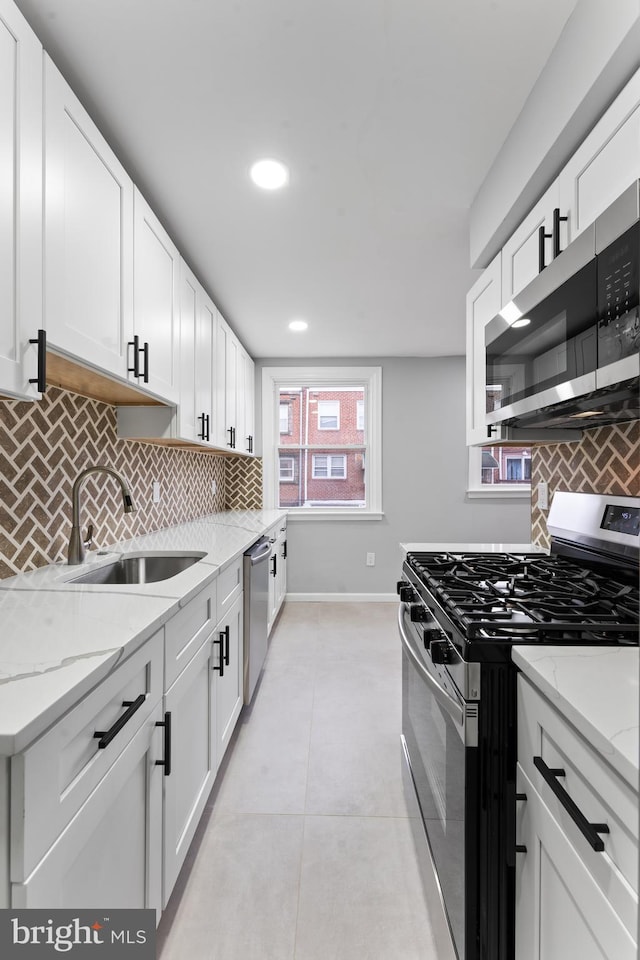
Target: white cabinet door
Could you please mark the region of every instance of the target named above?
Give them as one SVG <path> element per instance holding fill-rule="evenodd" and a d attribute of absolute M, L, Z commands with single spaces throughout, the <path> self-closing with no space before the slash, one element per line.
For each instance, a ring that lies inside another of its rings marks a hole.
<path fill-rule="evenodd" d="M 138 370 L 129 374 L 132 381 L 167 401 L 177 403 L 179 399 L 179 252 L 144 198 L 136 188 L 134 206 L 134 333 L 138 350 Z"/>
<path fill-rule="evenodd" d="M 243 704 L 243 598 L 241 594 L 222 620 L 218 623 L 214 637 L 214 669 L 216 676 L 215 708 L 216 712 L 216 731 L 218 764 L 221 762 L 230 740 Z"/>
<path fill-rule="evenodd" d="M 239 344 L 234 334 L 225 324 L 226 329 L 225 336 L 225 433 L 227 440 L 225 445 L 234 450 L 238 449 L 240 438 L 238 430 L 238 407 L 237 400 L 239 353 Z"/>
<path fill-rule="evenodd" d="M 244 349 L 240 348 L 239 357 L 241 372 L 238 385 L 238 408 L 241 413 L 239 417 L 241 433 L 237 445 L 240 451 L 250 454 L 255 454 L 255 389 L 254 385 L 255 371 L 255 363 Z"/>
<path fill-rule="evenodd" d="M 596 882 L 574 845 L 549 810 L 518 764 L 517 792 L 527 799 L 518 801 L 517 842 L 522 849 L 516 855 L 516 957 L 520 960 L 565 960 L 569 957 L 592 960 L 637 960 L 637 945 L 612 907 L 605 893 Z"/>
<path fill-rule="evenodd" d="M 590 224 L 636 180 L 640 177 L 640 69 L 633 77 L 583 142 L 564 168 L 559 177 L 559 203 L 569 211 L 569 239 L 572 240 Z"/>
<path fill-rule="evenodd" d="M 171 771 L 164 779 L 164 810 L 163 851 L 164 855 L 163 906 L 166 905 L 192 840 L 214 780 L 217 767 L 215 726 L 216 706 L 214 699 L 215 681 L 212 640 L 208 638 L 165 695 L 165 711 L 171 714 Z"/>
<path fill-rule="evenodd" d="M 180 350 L 179 401 L 177 412 L 178 422 L 178 436 L 183 439 L 196 441 L 201 421 L 197 421 L 195 380 L 196 364 L 196 331 L 198 319 L 198 297 L 199 283 L 182 259 L 180 265 L 180 332 L 179 336 Z"/>
<path fill-rule="evenodd" d="M 227 363 L 227 341 L 232 334 L 228 326 L 218 311 L 217 318 L 214 348 L 214 386 L 213 390 L 214 422 L 214 429 L 212 438 L 215 445 L 222 448 L 227 447 L 230 436 L 226 431 L 227 405 L 226 367 Z"/>
<path fill-rule="evenodd" d="M 467 295 L 467 321 L 466 356 L 467 445 L 486 445 L 501 438 L 501 427 L 494 428 L 490 438 L 486 424 L 487 402 L 487 393 L 485 351 L 485 328 L 501 309 L 501 254 L 498 254 L 474 284 Z"/>
<path fill-rule="evenodd" d="M 38 345 L 30 343 L 42 326 L 42 48 L 35 35 L 14 4 L 8 0 L 1 0 L 0 5 L 0 393 L 21 399 L 34 400 L 41 396 L 36 383 L 38 371 Z"/>
<path fill-rule="evenodd" d="M 51 60 L 45 55 L 45 242 L 45 324 L 50 345 L 90 366 L 126 379 L 128 344 L 132 340 L 133 309 L 133 184 L 121 164 Z"/>
<path fill-rule="evenodd" d="M 197 308 L 195 338 L 195 393 L 196 433 L 202 442 L 212 445 L 215 441 L 213 436 L 215 419 L 213 399 L 214 371 L 214 349 L 217 320 L 217 309 L 202 287 L 200 287 L 197 302 Z"/>
<path fill-rule="evenodd" d="M 155 763 L 163 758 L 163 739 L 157 723 L 162 722 L 161 704 L 159 704 L 25 882 L 12 884 L 12 907 L 43 908 L 154 908 L 159 912 L 161 905 L 162 795 L 162 767 Z"/>
<path fill-rule="evenodd" d="M 561 215 L 565 216 L 559 206 L 559 184 L 556 180 L 531 211 L 502 249 L 502 301 L 501 306 L 506 304 L 532 280 L 540 273 L 541 261 L 546 265 L 553 259 L 554 229 L 554 209 L 558 208 Z M 560 250 L 567 246 L 567 221 L 558 221 Z M 540 230 L 543 234 L 543 256 L 541 259 L 540 240 Z"/>

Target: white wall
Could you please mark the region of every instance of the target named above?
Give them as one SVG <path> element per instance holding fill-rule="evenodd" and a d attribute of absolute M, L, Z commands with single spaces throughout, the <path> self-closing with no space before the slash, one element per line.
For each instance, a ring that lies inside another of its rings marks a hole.
<path fill-rule="evenodd" d="M 288 536 L 288 593 L 393 593 L 400 573 L 400 541 L 530 541 L 530 500 L 502 501 L 470 500 L 466 499 L 467 451 L 465 444 L 465 361 L 463 357 L 423 358 L 276 360 L 256 360 L 256 397 L 261 397 L 261 367 L 313 365 L 382 365 L 383 499 L 384 518 L 380 521 L 304 521 L 290 520 Z M 366 552 L 376 552 L 376 567 L 365 566 Z M 257 424 L 261 425 L 261 409 L 257 407 Z"/>

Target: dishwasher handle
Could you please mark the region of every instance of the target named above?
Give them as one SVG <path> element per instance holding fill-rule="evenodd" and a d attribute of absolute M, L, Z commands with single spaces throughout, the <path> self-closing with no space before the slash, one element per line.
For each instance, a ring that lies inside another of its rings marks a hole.
<path fill-rule="evenodd" d="M 268 539 L 263 540 L 259 541 L 244 555 L 250 560 L 251 567 L 266 560 L 271 554 L 271 546 Z"/>

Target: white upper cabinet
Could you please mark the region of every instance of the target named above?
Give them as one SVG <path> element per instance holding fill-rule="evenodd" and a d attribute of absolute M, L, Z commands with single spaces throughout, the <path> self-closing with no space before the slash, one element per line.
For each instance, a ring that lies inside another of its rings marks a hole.
<path fill-rule="evenodd" d="M 38 339 L 38 332 L 42 327 L 42 49 L 38 40 L 16 7 L 8 0 L 0 0 L 0 393 L 21 399 L 34 400 L 42 396 L 38 387 L 38 344 L 29 342 Z M 45 360 L 42 344 L 40 364 Z"/>
<path fill-rule="evenodd" d="M 128 344 L 132 337 L 133 309 L 133 183 L 107 143 L 49 57 L 44 57 L 45 131 L 45 300 L 45 322 L 48 344 L 86 364 L 126 378 Z"/>
<path fill-rule="evenodd" d="M 213 302 L 201 286 L 198 295 L 195 334 L 195 403 L 197 435 L 204 442 L 212 444 L 215 418 L 214 403 L 214 367 L 217 324 L 217 310 Z"/>
<path fill-rule="evenodd" d="M 466 337 L 467 425 L 467 445 L 487 444 L 494 440 L 501 439 L 501 426 L 493 427 L 493 433 L 489 436 L 486 422 L 487 404 L 487 394 L 485 352 L 485 328 L 501 308 L 501 257 L 499 253 L 474 284 L 467 295 L 466 318 L 467 330 Z"/>
<path fill-rule="evenodd" d="M 237 445 L 240 451 L 249 454 L 255 454 L 255 363 L 244 349 L 240 347 L 239 356 L 239 377 L 237 398 L 238 408 L 238 417 L 240 433 Z"/>
<path fill-rule="evenodd" d="M 554 211 L 559 209 L 559 184 L 556 180 L 531 211 L 502 249 L 502 301 L 501 306 L 507 303 L 530 282 L 553 257 L 554 244 L 560 244 L 560 250 L 567 246 L 567 220 L 558 220 L 559 214 L 554 217 Z"/>
<path fill-rule="evenodd" d="M 179 436 L 184 439 L 190 439 L 204 444 L 212 443 L 212 392 L 214 331 L 217 320 L 216 308 L 186 263 L 181 261 L 180 313 L 180 369 Z"/>
<path fill-rule="evenodd" d="M 179 398 L 179 281 L 180 257 L 177 249 L 144 198 L 136 188 L 134 204 L 134 310 L 132 360 L 128 365 L 130 379 L 170 403 L 177 403 Z"/>
<path fill-rule="evenodd" d="M 568 217 L 569 239 L 573 239 L 613 202 L 636 180 L 640 178 L 640 69 L 632 78 L 568 162 L 559 177 L 559 203 Z"/>

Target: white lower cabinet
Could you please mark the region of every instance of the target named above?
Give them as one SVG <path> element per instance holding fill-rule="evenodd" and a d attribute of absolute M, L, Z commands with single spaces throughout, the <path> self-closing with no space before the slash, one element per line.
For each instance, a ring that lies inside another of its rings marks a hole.
<path fill-rule="evenodd" d="M 12 906 L 18 907 L 121 908 L 141 907 L 155 908 L 159 914 L 161 903 L 162 803 L 162 767 L 155 764 L 162 756 L 162 735 L 157 723 L 162 722 L 161 702 L 157 706 L 30 875 L 22 882 L 12 884 Z"/>
<path fill-rule="evenodd" d="M 218 764 L 220 763 L 228 746 L 243 704 L 243 597 L 241 593 L 223 619 L 217 625 L 213 642 L 216 649 L 216 658 L 214 668 L 216 675 L 216 737 Z"/>
<path fill-rule="evenodd" d="M 193 837 L 213 783 L 217 767 L 215 724 L 215 698 L 214 653 L 211 637 L 209 637 L 165 695 L 165 712 L 171 716 L 171 769 L 164 778 L 164 804 L 163 843 L 164 850 L 163 907 L 166 905 Z"/>
<path fill-rule="evenodd" d="M 638 887 L 638 834 L 637 811 L 638 795 L 537 690 L 522 675 L 518 679 L 518 746 L 516 835 L 516 960 L 566 960 L 567 956 L 588 960 L 637 960 Z M 592 827 L 606 826 L 606 832 Z"/>

